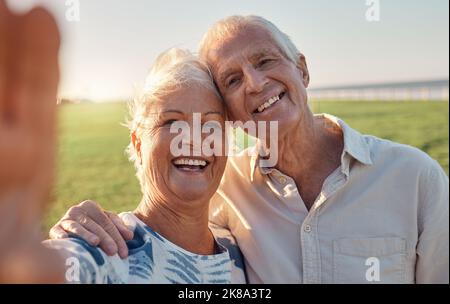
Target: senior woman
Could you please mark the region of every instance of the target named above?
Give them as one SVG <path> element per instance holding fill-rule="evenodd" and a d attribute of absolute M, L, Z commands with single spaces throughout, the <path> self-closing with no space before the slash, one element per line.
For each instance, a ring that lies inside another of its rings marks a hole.
<path fill-rule="evenodd" d="M 87 283 L 245 283 L 244 271 L 239 251 L 230 235 L 224 230 L 210 230 L 208 223 L 209 202 L 219 185 L 226 163 L 226 156 L 222 153 L 207 155 L 192 156 L 194 142 L 185 140 L 181 144 L 187 146 L 187 155 L 174 156 L 170 145 L 177 135 L 171 129 L 173 122 L 184 122 L 192 128 L 194 113 L 200 113 L 202 124 L 213 123 L 224 128 L 225 116 L 224 105 L 213 83 L 207 67 L 187 51 L 172 48 L 157 59 L 147 79 L 142 97 L 137 99 L 131 108 L 132 119 L 130 123 L 131 142 L 127 150 L 131 159 L 135 165 L 143 196 L 139 206 L 132 212 L 126 212 L 119 215 L 123 221 L 134 233 L 134 238 L 127 242 L 128 258 L 123 260 L 116 256 L 109 257 L 100 249 L 92 246 L 78 238 L 46 241 L 46 245 L 59 251 L 67 258 L 75 258 L 79 267 L 79 273 L 71 268 L 66 277 L 68 281 Z"/>

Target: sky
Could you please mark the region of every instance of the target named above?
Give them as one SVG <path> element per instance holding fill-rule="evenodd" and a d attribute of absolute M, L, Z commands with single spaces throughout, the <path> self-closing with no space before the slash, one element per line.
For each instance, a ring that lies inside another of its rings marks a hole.
<path fill-rule="evenodd" d="M 60 97 L 89 99 L 93 101 L 101 101 L 130 99 L 143 82 L 152 63 L 158 54 L 172 47 L 188 48 L 195 51 L 204 32 L 216 21 L 227 16 L 237 14 L 253 14 L 265 17 L 290 36 L 299 49 L 306 57 L 311 76 L 311 87 L 315 88 L 328 86 L 442 79 L 449 79 L 449 0 L 379 0 L 379 21 L 369 22 L 366 18 L 366 11 L 372 7 L 365 2 L 373 0 L 279 0 L 275 1 L 259 0 L 229 0 L 225 1 L 203 0 L 161 0 L 8 0 L 9 6 L 20 14 L 38 4 L 46 7 L 53 13 L 59 24 L 63 39 L 60 57 L 62 76 L 59 91 Z M 69 21 L 67 14 L 73 12 L 75 2 L 79 2 L 79 21 Z"/>

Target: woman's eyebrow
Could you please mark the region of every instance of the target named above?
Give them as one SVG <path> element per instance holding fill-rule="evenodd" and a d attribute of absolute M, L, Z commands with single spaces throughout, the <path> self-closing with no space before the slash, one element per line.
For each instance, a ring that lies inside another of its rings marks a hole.
<path fill-rule="evenodd" d="M 181 112 L 183 111 L 168 109 L 170 110 L 166 110 L 154 113 L 148 113 L 151 114 L 156 115 L 172 113 L 180 114 L 184 115 L 185 113 Z M 199 113 L 205 116 L 208 115 L 224 115 L 223 112 L 217 111 L 209 111 L 205 113 Z"/>
<path fill-rule="evenodd" d="M 149 112 L 145 114 L 149 116 L 152 115 L 158 115 L 174 113 L 179 114 L 184 114 L 184 113 L 178 110 L 170 109 L 166 110 L 159 111 L 153 112 Z"/>
<path fill-rule="evenodd" d="M 204 115 L 215 115 L 213 114 L 218 115 L 223 115 L 223 113 L 218 111 L 210 111 L 203 114 Z"/>
<path fill-rule="evenodd" d="M 181 111 L 172 109 L 167 109 L 169 110 L 165 110 L 160 112 L 159 113 L 163 114 L 170 113 L 185 114 Z"/>

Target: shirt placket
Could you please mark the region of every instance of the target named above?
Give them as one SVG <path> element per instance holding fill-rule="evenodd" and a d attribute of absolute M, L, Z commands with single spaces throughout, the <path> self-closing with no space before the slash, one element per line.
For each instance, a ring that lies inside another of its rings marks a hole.
<path fill-rule="evenodd" d="M 318 222 L 320 211 L 328 199 L 336 192 L 345 185 L 347 180 L 345 175 L 339 170 L 336 170 L 325 182 L 322 191 L 310 210 L 302 225 L 300 233 L 302 254 L 303 274 L 303 284 L 320 284 L 322 281 L 320 246 L 318 228 Z"/>
<path fill-rule="evenodd" d="M 320 254 L 317 230 L 317 222 L 318 218 L 317 213 L 318 209 L 311 210 L 302 225 L 300 233 L 301 243 L 303 271 L 303 284 L 319 284 L 321 281 L 320 275 L 321 271 Z"/>

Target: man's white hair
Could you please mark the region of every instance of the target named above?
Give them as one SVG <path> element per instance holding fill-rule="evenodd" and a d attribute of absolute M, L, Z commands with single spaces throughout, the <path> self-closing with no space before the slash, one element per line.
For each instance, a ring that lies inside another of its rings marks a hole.
<path fill-rule="evenodd" d="M 207 66 L 189 51 L 184 49 L 172 48 L 158 56 L 146 78 L 142 92 L 137 95 L 134 100 L 129 103 L 129 118 L 127 124 L 131 134 L 135 133 L 136 136 L 142 140 L 149 140 L 147 136 L 143 136 L 148 129 L 151 104 L 155 101 L 164 99 L 164 96 L 174 92 L 179 89 L 195 85 L 199 85 L 213 92 L 221 99 L 220 94 L 217 90 L 213 81 L 210 71 Z M 142 192 L 145 193 L 146 189 L 145 184 L 145 168 L 143 168 L 136 148 L 131 141 L 126 150 L 130 161 L 133 162 L 136 169 L 136 175 L 140 183 Z"/>
<path fill-rule="evenodd" d="M 207 60 L 211 46 L 212 46 L 218 42 L 220 43 L 246 28 L 251 27 L 257 27 L 267 31 L 277 45 L 284 56 L 295 64 L 297 64 L 300 53 L 299 51 L 288 35 L 283 32 L 271 22 L 262 17 L 253 15 L 244 16 L 236 15 L 224 18 L 213 25 L 210 28 L 205 34 L 200 42 L 199 49 L 200 58 Z"/>

